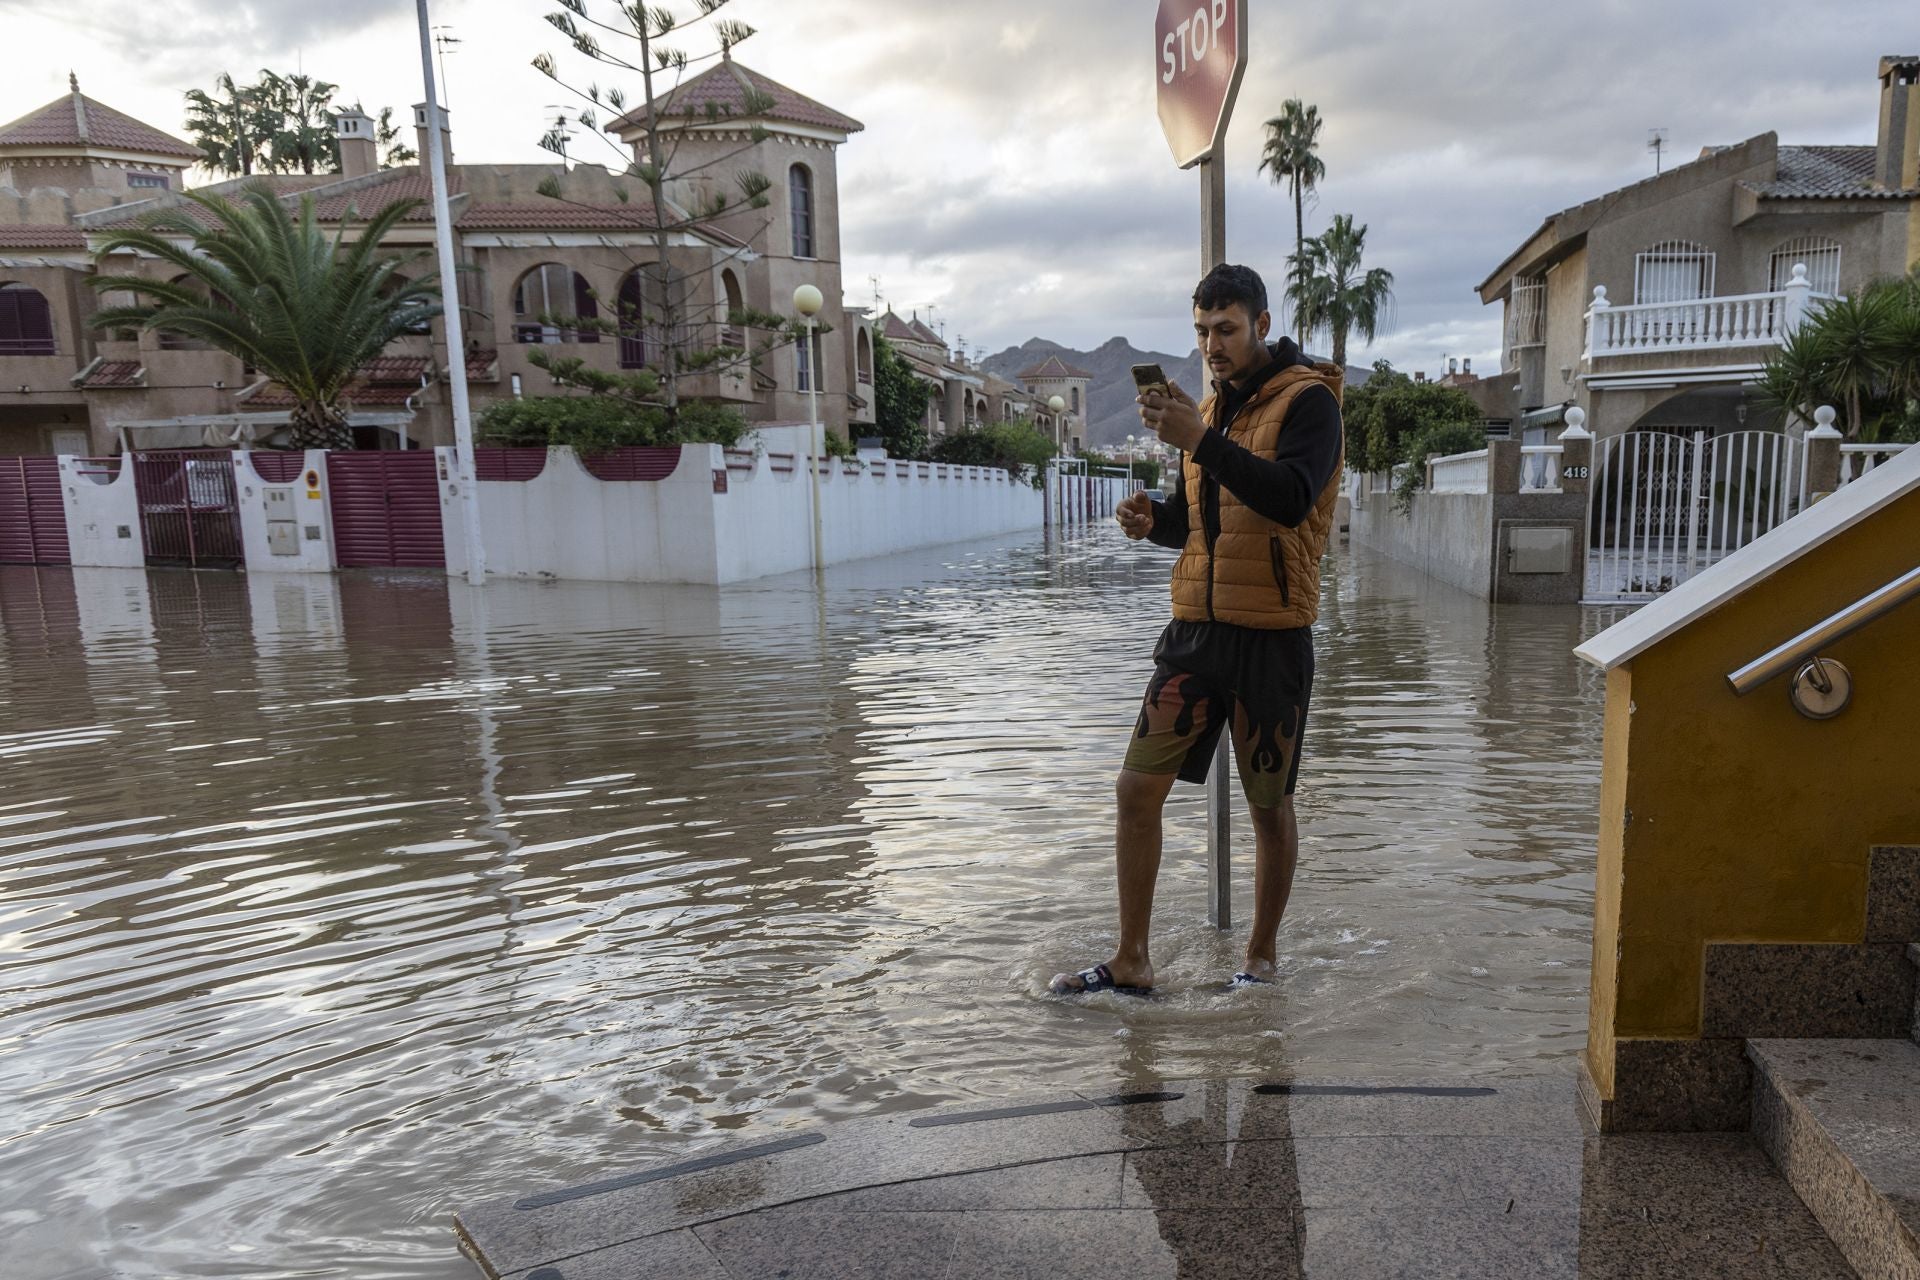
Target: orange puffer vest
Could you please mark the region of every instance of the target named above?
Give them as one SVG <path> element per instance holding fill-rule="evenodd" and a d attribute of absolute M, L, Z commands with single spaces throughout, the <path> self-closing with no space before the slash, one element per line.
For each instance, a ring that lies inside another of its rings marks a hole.
<path fill-rule="evenodd" d="M 1282 525 L 1255 513 L 1223 486 L 1210 481 L 1190 456 L 1183 460 L 1182 476 L 1189 515 L 1189 534 L 1172 576 L 1172 616 L 1187 621 L 1216 621 L 1263 629 L 1287 629 L 1311 625 L 1318 617 L 1321 560 L 1328 544 L 1341 477 L 1338 463 L 1306 521 L 1296 528 Z M 1320 385 L 1341 397 L 1343 377 L 1338 365 L 1291 365 L 1272 375 L 1225 426 L 1231 440 L 1260 456 L 1272 458 L 1288 412 L 1299 394 Z M 1208 545 L 1203 496 L 1208 486 L 1218 490 L 1219 536 Z M 1202 417 L 1212 423 L 1215 396 L 1210 395 L 1198 406 Z"/>

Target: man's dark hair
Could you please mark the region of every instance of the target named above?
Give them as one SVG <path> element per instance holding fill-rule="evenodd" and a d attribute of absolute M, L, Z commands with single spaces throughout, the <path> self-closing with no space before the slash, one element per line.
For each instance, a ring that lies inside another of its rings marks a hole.
<path fill-rule="evenodd" d="M 1213 267 L 1199 283 L 1193 296 L 1193 305 L 1203 310 L 1219 310 L 1235 302 L 1247 307 L 1250 322 L 1268 309 L 1267 290 L 1259 274 L 1248 266 L 1224 263 Z"/>

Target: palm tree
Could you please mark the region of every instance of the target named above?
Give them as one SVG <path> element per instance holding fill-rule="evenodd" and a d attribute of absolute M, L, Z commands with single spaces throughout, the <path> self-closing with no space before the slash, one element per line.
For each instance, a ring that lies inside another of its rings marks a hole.
<path fill-rule="evenodd" d="M 393 167 L 412 163 L 420 158 L 414 148 L 406 145 L 400 129 L 393 121 L 393 108 L 389 106 L 382 108 L 376 124 L 376 142 L 386 167 Z"/>
<path fill-rule="evenodd" d="M 1325 233 L 1305 241 L 1301 255 L 1290 260 L 1291 278 L 1286 289 L 1307 334 L 1325 329 L 1331 337 L 1333 363 L 1345 366 L 1347 335 L 1357 331 L 1369 344 L 1390 323 L 1393 275 L 1383 268 L 1362 269 L 1367 225 L 1355 226 L 1351 214 L 1337 214 Z"/>
<path fill-rule="evenodd" d="M 1769 359 L 1757 383 L 1765 399 L 1805 421 L 1822 402 L 1844 405 L 1846 436 L 1852 442 L 1910 433 L 1920 421 L 1920 270 L 1911 276 L 1873 283 L 1851 297 L 1824 301 Z"/>
<path fill-rule="evenodd" d="M 299 73 L 283 75 L 262 69 L 259 90 L 272 105 L 278 127 L 271 137 L 271 166 L 276 172 L 314 174 L 317 167 L 325 171 L 339 171 L 338 143 L 331 126 L 332 98 L 339 86 Z"/>
<path fill-rule="evenodd" d="M 139 227 L 111 234 L 96 251 L 97 258 L 125 250 L 158 260 L 184 277 L 172 280 L 136 275 L 94 275 L 87 283 L 101 293 L 131 294 L 135 303 L 99 309 L 89 321 L 97 329 L 143 328 L 197 340 L 234 355 L 284 386 L 296 401 L 289 418 L 292 448 L 352 449 L 353 442 L 342 400 L 360 368 L 396 338 L 441 313 L 440 286 L 432 273 L 406 278 L 426 251 L 382 256 L 380 243 L 419 201 L 395 201 L 366 223 L 352 243 L 345 243 L 344 228 L 329 237 L 317 223 L 311 196 L 302 199 L 297 218 L 264 184 L 247 188 L 239 202 L 197 192 L 185 195 L 211 225 L 182 208 L 162 212 Z"/>
<path fill-rule="evenodd" d="M 1300 99 L 1289 99 L 1283 105 L 1282 114 L 1265 122 L 1267 135 L 1259 168 L 1277 185 L 1285 184 L 1291 192 L 1296 212 L 1296 258 L 1304 259 L 1304 194 L 1325 177 L 1325 166 L 1317 153 L 1318 138 L 1323 125 L 1316 106 L 1303 104 Z M 1303 343 L 1306 335 L 1304 319 L 1296 314 L 1297 339 Z"/>
<path fill-rule="evenodd" d="M 203 165 L 213 172 L 228 175 L 251 175 L 260 159 L 260 146 L 275 133 L 277 123 L 258 86 L 239 86 L 229 73 L 220 73 L 215 82 L 216 97 L 196 88 L 185 93 L 188 106 L 186 129 L 203 154 Z"/>

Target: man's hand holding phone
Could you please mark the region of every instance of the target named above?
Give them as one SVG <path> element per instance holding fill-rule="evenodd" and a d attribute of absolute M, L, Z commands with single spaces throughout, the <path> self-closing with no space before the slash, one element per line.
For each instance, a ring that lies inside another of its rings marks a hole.
<path fill-rule="evenodd" d="M 1141 540 L 1149 535 L 1154 524 L 1151 500 L 1143 490 L 1132 494 L 1120 501 L 1116 508 L 1115 517 L 1126 536 L 1133 540 Z"/>
<path fill-rule="evenodd" d="M 1139 393 L 1136 399 L 1143 424 L 1164 442 L 1184 451 L 1191 452 L 1204 438 L 1206 427 L 1193 400 L 1166 376 L 1157 365 L 1134 365 L 1132 370 Z"/>

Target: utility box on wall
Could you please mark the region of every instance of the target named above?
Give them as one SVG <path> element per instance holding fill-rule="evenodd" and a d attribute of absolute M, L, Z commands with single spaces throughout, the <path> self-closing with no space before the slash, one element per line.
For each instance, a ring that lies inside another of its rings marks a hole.
<path fill-rule="evenodd" d="M 271 554 L 277 556 L 298 556 L 300 550 L 293 490 L 289 487 L 265 487 L 263 491 L 267 525 L 267 540 Z"/>
<path fill-rule="evenodd" d="M 1513 527 L 1508 530 L 1508 555 L 1507 572 L 1514 574 L 1567 574 L 1573 569 L 1573 531 L 1565 527 Z"/>

